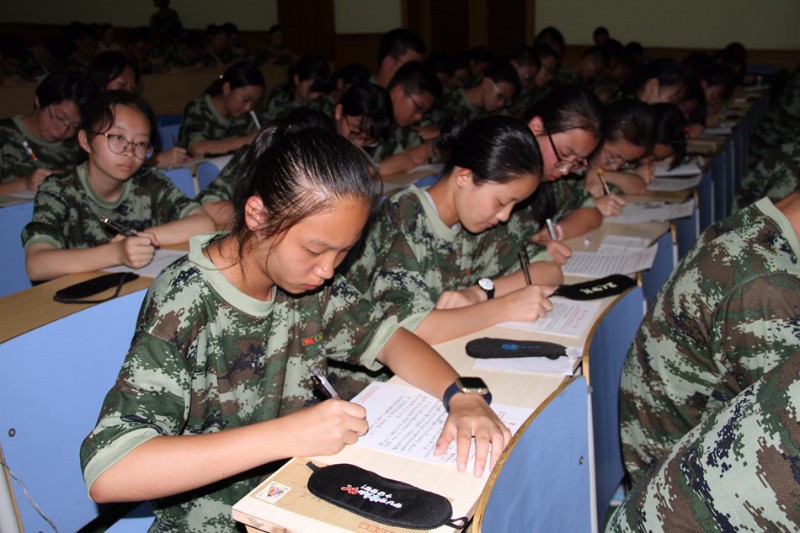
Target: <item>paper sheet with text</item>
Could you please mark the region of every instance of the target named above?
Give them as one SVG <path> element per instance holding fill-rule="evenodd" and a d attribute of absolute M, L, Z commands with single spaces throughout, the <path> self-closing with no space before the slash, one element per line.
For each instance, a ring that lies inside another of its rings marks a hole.
<path fill-rule="evenodd" d="M 655 177 L 681 176 L 690 176 L 698 174 L 702 174 L 702 170 L 696 162 L 689 161 L 677 166 L 673 169 L 670 169 L 668 164 L 662 163 L 652 165 Z"/>
<path fill-rule="evenodd" d="M 135 269 L 122 265 L 105 269 L 104 270 L 108 272 L 132 272 L 144 277 L 156 278 L 162 270 L 181 257 L 188 253 L 185 251 L 180 251 L 164 249 L 157 249 L 153 260 L 147 265 L 139 269 Z"/>
<path fill-rule="evenodd" d="M 677 204 L 660 201 L 651 201 L 638 203 L 630 202 L 626 203 L 621 214 L 616 216 L 605 217 L 605 222 L 610 222 L 636 224 L 648 222 L 658 222 L 691 216 L 695 208 L 694 199 L 691 198 L 683 203 Z"/>
<path fill-rule="evenodd" d="M 697 187 L 702 180 L 703 174 L 684 178 L 672 178 L 658 177 L 646 186 L 648 191 L 679 191 L 691 188 Z"/>
<path fill-rule="evenodd" d="M 574 252 L 562 269 L 565 274 L 570 274 L 589 277 L 603 277 L 615 274 L 632 274 L 652 267 L 657 251 L 657 244 L 645 249 L 624 249 L 620 251 L 608 252 L 602 248 L 597 253 L 585 252 Z"/>
<path fill-rule="evenodd" d="M 512 321 L 499 323 L 498 326 L 533 332 L 554 334 L 570 336 L 581 336 L 592 327 L 595 315 L 601 303 L 597 300 L 577 301 L 559 297 L 552 297 L 553 309 L 544 317 L 532 322 L 522 322 Z"/>
<path fill-rule="evenodd" d="M 351 401 L 360 404 L 367 410 L 367 418 L 369 425 L 369 432 L 360 438 L 356 445 L 402 456 L 438 464 L 456 465 L 456 443 L 452 443 L 442 456 L 433 456 L 436 442 L 442 430 L 447 414 L 440 400 L 416 388 L 382 382 L 373 382 Z M 530 409 L 493 403 L 492 408 L 501 420 L 508 427 L 513 435 L 534 410 Z M 467 471 L 472 472 L 475 458 L 474 442 L 471 449 Z"/>

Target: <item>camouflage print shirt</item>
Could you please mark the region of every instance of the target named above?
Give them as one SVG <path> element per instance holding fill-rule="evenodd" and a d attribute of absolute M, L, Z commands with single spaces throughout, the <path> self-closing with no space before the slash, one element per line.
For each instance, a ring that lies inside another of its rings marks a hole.
<path fill-rule="evenodd" d="M 41 185 L 34 200 L 33 220 L 25 226 L 21 235 L 24 247 L 44 241 L 58 249 L 67 249 L 91 247 L 110 242 L 115 234 L 104 226 L 100 219 L 107 217 L 123 227 L 139 231 L 184 217 L 201 206 L 188 198 L 165 176 L 153 168 L 144 166 L 125 183 L 118 200 L 109 202 L 99 197 L 88 183 L 86 163 L 68 170 L 62 175 L 49 176 Z"/>
<path fill-rule="evenodd" d="M 735 210 L 745 207 L 765 196 L 774 201 L 780 200 L 796 190 L 800 181 L 800 141 L 782 145 L 757 163 L 757 165 L 746 173 L 736 194 L 736 199 L 733 206 Z"/>
<path fill-rule="evenodd" d="M 280 86 L 273 89 L 268 95 L 265 102 L 264 110 L 262 114 L 262 121 L 269 122 L 287 116 L 293 111 L 300 108 L 307 108 L 316 110 L 324 113 L 331 117 L 333 113 L 333 102 L 324 95 L 310 102 L 306 102 L 296 101 L 294 97 L 294 89 L 288 89 L 284 86 Z"/>
<path fill-rule="evenodd" d="M 653 473 L 635 486 L 609 521 L 606 532 L 675 531 L 796 531 L 800 521 L 799 484 L 797 472 L 800 449 L 800 350 L 795 350 L 790 356 L 732 399 L 719 412 L 711 414 L 679 441 L 659 463 Z M 762 351 L 760 346 L 750 346 L 755 351 Z"/>
<path fill-rule="evenodd" d="M 498 277 L 519 270 L 518 247 L 511 241 L 493 238 L 495 227 L 480 234 L 481 238 L 464 230 L 460 225 L 449 227 L 442 222 L 431 199 L 422 189 L 412 186 L 387 197 L 381 205 L 378 216 L 368 227 L 363 248 L 345 272 L 349 280 L 372 300 L 391 306 L 394 314 L 414 322 L 413 326 L 406 324 L 407 329 L 415 329 L 418 324 L 434 307 L 443 291 L 463 289 L 476 283 L 482 277 Z M 541 253 L 541 248 L 531 246 L 533 251 Z M 546 258 L 542 254 L 533 260 Z"/>
<path fill-rule="evenodd" d="M 209 185 L 198 194 L 195 200 L 204 205 L 220 201 L 232 201 L 233 197 L 234 182 L 241 164 L 249 148 L 249 145 L 245 145 L 235 152 L 233 156 L 216 177 Z"/>
<path fill-rule="evenodd" d="M 634 339 L 623 368 L 620 402 L 621 436 L 626 467 L 634 483 L 679 440 L 708 414 L 720 410 L 724 404 L 799 349 L 800 339 L 800 242 L 789 220 L 767 199 L 763 199 L 707 229 L 680 264 L 654 301 Z"/>
<path fill-rule="evenodd" d="M 379 162 L 387 157 L 401 153 L 422 143 L 422 139 L 420 134 L 410 126 L 404 127 L 393 125 L 388 136 L 372 153 L 372 157 L 374 161 Z"/>
<path fill-rule="evenodd" d="M 178 145 L 189 150 L 197 142 L 203 140 L 219 140 L 247 135 L 255 130 L 255 125 L 248 113 L 240 117 L 234 117 L 226 118 L 221 115 L 214 106 L 210 95 L 205 95 L 188 103 L 184 111 L 178 137 Z"/>
<path fill-rule="evenodd" d="M 508 110 L 509 115 L 518 118 L 522 119 L 530 108 L 545 96 L 547 95 L 549 91 L 542 88 L 535 87 L 530 89 L 520 91 L 513 100 Z"/>
<path fill-rule="evenodd" d="M 375 368 L 377 354 L 397 327 L 395 322 L 376 314 L 373 307 L 339 275 L 329 287 L 298 297 L 276 288 L 270 301 L 258 301 L 237 290 L 204 254 L 202 249 L 213 236 L 203 235 L 191 238 L 189 255 L 164 270 L 154 281 L 145 299 L 133 340 L 116 383 L 106 397 L 97 425 L 81 446 L 81 465 L 89 488 L 97 477 L 136 447 L 153 437 L 215 433 L 289 415 L 317 402 L 311 367 L 326 369 L 326 357 L 347 360 Z M 249 472 L 206 487 L 153 502 L 159 531 L 238 531 L 231 515 L 231 506 L 255 487 L 262 472 Z"/>
<path fill-rule="evenodd" d="M 47 142 L 32 134 L 25 125 L 21 116 L 0 120 L 0 183 L 9 182 L 18 177 L 30 175 L 36 169 L 32 160 L 23 147 L 22 142 L 26 140 L 44 168 L 61 171 L 76 164 L 82 155 L 82 151 L 75 137 L 65 141 L 57 142 Z"/>
<path fill-rule="evenodd" d="M 449 120 L 453 120 L 465 126 L 472 121 L 491 115 L 483 108 L 474 106 L 466 99 L 465 89 L 459 88 L 449 93 L 436 103 L 436 105 L 430 114 L 430 121 L 438 125 L 442 125 Z"/>

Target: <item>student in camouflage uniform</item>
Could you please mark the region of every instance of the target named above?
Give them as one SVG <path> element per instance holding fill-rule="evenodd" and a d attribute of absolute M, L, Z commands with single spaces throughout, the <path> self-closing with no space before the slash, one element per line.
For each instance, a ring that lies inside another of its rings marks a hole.
<path fill-rule="evenodd" d="M 154 118 L 149 106 L 138 97 L 122 91 L 106 91 L 87 110 L 86 123 L 90 128 L 79 131 L 79 141 L 89 157 L 86 163 L 69 169 L 61 176 L 52 176 L 43 183 L 35 199 L 33 219 L 23 230 L 22 237 L 26 252 L 26 268 L 32 280 L 46 280 L 72 273 L 92 271 L 122 264 L 135 268 L 143 267 L 151 261 L 157 246 L 186 242 L 191 235 L 212 230 L 214 225 L 199 204 L 190 201 L 165 177 L 154 170 L 143 167 L 144 160 L 151 154 L 150 133 Z M 133 233 L 129 235 L 118 235 L 102 223 L 104 217 Z"/>
<path fill-rule="evenodd" d="M 518 259 L 519 246 L 502 240 L 477 239 L 476 234 L 491 232 L 495 225 L 506 222 L 515 204 L 528 197 L 540 183 L 541 157 L 534 139 L 524 122 L 508 117 L 490 117 L 473 122 L 459 134 L 446 133 L 439 142 L 444 152 L 452 150 L 444 169 L 444 177 L 428 189 L 419 189 L 413 186 L 390 196 L 382 203 L 377 218 L 368 228 L 363 248 L 345 274 L 355 286 L 375 301 L 390 302 L 398 314 L 419 325 L 414 332 L 429 343 L 437 343 L 478 330 L 504 320 L 536 320 L 552 307 L 547 297 L 550 285 L 558 285 L 563 279 L 560 268 L 552 263 L 537 263 L 530 268 L 537 285 L 526 287 Z M 494 278 L 496 299 L 487 298 L 487 294 L 473 285 L 483 277 Z"/>
<path fill-rule="evenodd" d="M 239 63 L 228 68 L 220 79 L 215 81 L 207 90 L 205 95 L 188 103 L 184 111 L 177 143 L 195 156 L 200 156 L 233 152 L 250 142 L 256 133 L 257 127 L 250 113 L 256 106 L 264 91 L 265 83 L 261 72 L 251 64 Z"/>
<path fill-rule="evenodd" d="M 199 35 L 183 33 L 174 43 L 162 43 L 159 50 L 155 47 L 150 58 L 157 57 L 161 59 L 157 62 L 153 62 L 159 64 L 159 71 L 164 72 L 180 72 L 201 70 L 206 66 L 202 58 L 203 48 L 203 40 Z"/>
<path fill-rule="evenodd" d="M 763 158 L 767 156 L 782 144 L 800 137 L 800 66 L 790 76 L 777 98 L 761 121 L 750 139 L 749 150 L 749 160 L 751 165 L 756 164 Z"/>
<path fill-rule="evenodd" d="M 725 404 L 720 411 L 710 414 L 673 446 L 652 473 L 633 488 L 606 527 L 606 532 L 659 531 L 795 531 L 800 520 L 799 494 L 797 467 L 800 449 L 800 352 L 796 346 L 789 356 Z M 759 355 L 765 352 L 758 344 L 748 347 Z"/>
<path fill-rule="evenodd" d="M 765 196 L 774 201 L 780 200 L 796 189 L 800 181 L 800 141 L 788 142 L 772 151 L 745 174 L 737 192 L 733 208 L 736 211 L 745 207 Z"/>
<path fill-rule="evenodd" d="M 194 531 L 236 531 L 230 507 L 256 486 L 261 476 L 275 467 L 268 463 L 290 457 L 334 454 L 368 430 L 364 407 L 337 399 L 320 402 L 315 392 L 311 369 L 326 371 L 327 358 L 355 361 L 373 368 L 385 363 L 400 376 L 439 398 L 458 375 L 435 351 L 399 325 L 380 305 L 366 300 L 343 277 L 333 275 L 337 265 L 359 238 L 379 186 L 375 166 L 360 149 L 333 133 L 317 129 L 267 127 L 252 144 L 235 192 L 237 224 L 231 234 L 200 236 L 192 240 L 189 256 L 168 267 L 154 282 L 147 294 L 132 343 L 115 387 L 108 393 L 97 425 L 81 446 L 81 462 L 90 495 L 98 501 L 127 501 L 133 498 L 154 498 L 155 530 Z M 439 453 L 457 437 L 467 443 L 474 434 L 479 451 L 491 444 L 493 464 L 511 436 L 479 395 L 457 394 L 450 403 L 450 414 L 437 447 Z M 478 453 L 476 475 L 482 474 L 486 451 Z M 468 447 L 459 447 L 459 462 L 467 463 Z M 455 420 L 464 426 L 456 432 Z"/>
<path fill-rule="evenodd" d="M 382 176 L 408 171 L 415 166 L 428 162 L 433 155 L 433 138 L 438 136 L 438 126 L 432 138 L 424 138 L 416 126 L 442 95 L 442 85 L 436 75 L 421 62 L 411 61 L 399 68 L 389 84 L 388 92 L 391 100 L 394 121 L 388 137 L 372 153 L 373 159 L 379 162 Z"/>
<path fill-rule="evenodd" d="M 621 434 L 626 468 L 633 483 L 643 478 L 651 467 L 708 414 L 719 410 L 731 399 L 799 349 L 798 322 L 800 315 L 800 247 L 800 191 L 775 204 L 765 198 L 707 229 L 660 292 L 644 319 L 624 364 L 620 394 Z"/>
<path fill-rule="evenodd" d="M 270 91 L 265 103 L 263 116 L 266 121 L 270 121 L 287 116 L 291 111 L 300 107 L 309 107 L 331 114 L 332 104 L 322 96 L 329 91 L 330 75 L 330 69 L 327 61 L 319 55 L 310 55 L 304 57 L 289 68 L 288 73 L 288 79 L 286 83 Z"/>
<path fill-rule="evenodd" d="M 501 113 L 511 102 L 520 89 L 520 82 L 516 70 L 510 64 L 499 62 L 487 69 L 482 79 L 478 84 L 466 89 L 457 89 L 444 96 L 431 112 L 429 121 L 441 127 L 448 121 L 454 121 L 464 125 L 480 118 Z"/>
<path fill-rule="evenodd" d="M 257 50 L 255 56 L 255 64 L 260 67 L 264 65 L 288 65 L 295 61 L 299 60 L 299 57 L 286 47 L 285 40 L 285 29 L 281 26 L 276 24 L 271 27 L 267 34 L 267 42 L 260 46 Z"/>
<path fill-rule="evenodd" d="M 64 72 L 50 75 L 36 88 L 36 107 L 26 114 L 0 120 L 0 194 L 37 190 L 42 181 L 50 174 L 61 172 L 78 161 L 81 152 L 75 137 L 81 121 L 83 109 L 96 92 L 90 82 L 77 74 Z M 29 154 L 24 146 L 26 141 L 37 161 Z"/>

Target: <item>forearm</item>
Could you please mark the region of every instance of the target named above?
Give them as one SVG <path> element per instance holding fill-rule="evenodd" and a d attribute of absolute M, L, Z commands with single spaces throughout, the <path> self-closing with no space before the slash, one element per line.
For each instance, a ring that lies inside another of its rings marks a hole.
<path fill-rule="evenodd" d="M 555 263 L 551 261 L 537 261 L 528 265 L 532 284 L 539 285 L 557 286 L 563 283 L 563 274 L 561 268 Z M 526 283 L 522 271 L 519 270 L 513 273 L 494 280 L 495 290 L 495 297 L 501 297 L 509 293 L 524 287 Z M 474 289 L 482 292 L 476 285 Z"/>
<path fill-rule="evenodd" d="M 0 195 L 14 194 L 15 193 L 26 192 L 30 190 L 28 186 L 26 177 L 17 177 L 5 182 L 0 184 Z"/>
<path fill-rule="evenodd" d="M 379 166 L 381 175 L 389 175 L 396 174 L 408 171 L 419 165 L 426 163 L 430 157 L 431 153 L 427 145 L 424 143 L 409 149 L 404 152 L 387 157 L 380 161 Z"/>
<path fill-rule="evenodd" d="M 442 398 L 446 388 L 455 381 L 458 375 L 449 363 L 424 340 L 419 336 L 400 327 L 390 338 L 377 358 L 380 362 L 389 368 L 402 379 L 437 398 Z"/>
<path fill-rule="evenodd" d="M 97 478 L 90 488 L 90 495 L 96 502 L 137 501 L 158 498 L 181 493 L 211 484 L 269 462 L 294 456 L 293 442 L 288 436 L 291 423 L 290 416 L 248 426 L 215 433 L 186 436 L 160 436 L 152 438 L 134 449 Z"/>
<path fill-rule="evenodd" d="M 160 245 L 169 245 L 187 242 L 191 236 L 199 234 L 213 232 L 216 228 L 214 222 L 204 209 L 197 209 L 184 218 L 154 227 L 147 230 L 155 235 Z"/>
<path fill-rule="evenodd" d="M 558 221 L 563 231 L 562 239 L 567 239 L 583 235 L 600 226 L 603 220 L 603 216 L 597 208 L 582 207 L 571 212 L 563 218 Z"/>
<path fill-rule="evenodd" d="M 26 270 L 30 279 L 36 281 L 44 281 L 74 273 L 90 272 L 122 264 L 121 247 L 119 243 L 113 242 L 93 247 L 77 249 L 56 249 L 46 245 L 33 244 L 26 252 Z"/>
<path fill-rule="evenodd" d="M 192 144 L 189 150 L 192 156 L 197 157 L 203 157 L 209 154 L 224 154 L 237 150 L 250 142 L 250 136 L 243 136 L 217 140 L 201 140 Z"/>
<path fill-rule="evenodd" d="M 496 298 L 467 306 L 448 309 L 434 309 L 427 315 L 415 330 L 414 333 L 426 342 L 432 344 L 443 342 L 487 328 L 510 318 L 506 316 L 507 308 L 502 299 Z"/>

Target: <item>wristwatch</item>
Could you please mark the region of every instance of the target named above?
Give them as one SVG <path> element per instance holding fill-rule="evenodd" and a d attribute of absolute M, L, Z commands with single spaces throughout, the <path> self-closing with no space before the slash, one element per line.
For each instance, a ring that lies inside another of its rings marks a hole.
<path fill-rule="evenodd" d="M 487 295 L 487 299 L 494 299 L 495 289 L 493 281 L 489 278 L 480 278 L 478 281 L 478 285 Z"/>
<path fill-rule="evenodd" d="M 450 409 L 449 405 L 452 398 L 459 393 L 480 395 L 490 405 L 492 400 L 492 395 L 486 383 L 479 377 L 469 377 L 461 376 L 446 389 L 442 399 L 445 410 L 449 413 Z"/>

